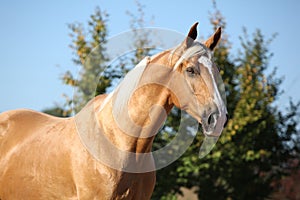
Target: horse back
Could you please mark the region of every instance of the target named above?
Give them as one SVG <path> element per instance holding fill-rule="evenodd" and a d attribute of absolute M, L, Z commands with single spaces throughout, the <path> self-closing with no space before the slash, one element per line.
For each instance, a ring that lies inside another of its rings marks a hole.
<path fill-rule="evenodd" d="M 65 128 L 69 130 L 74 129 L 74 124 L 73 118 L 62 118 L 56 117 L 43 113 L 25 109 L 21 109 L 17 110 L 13 110 L 1 113 L 0 114 L 0 159 L 1 155 L 10 149 L 35 137 L 39 137 L 43 134 L 63 133 L 66 132 Z M 93 106 L 95 109 L 99 109 L 103 101 L 107 95 L 106 94 L 100 95 L 92 99 L 85 107 Z"/>
<path fill-rule="evenodd" d="M 55 117 L 49 115 L 29 110 L 21 109 L 23 110 L 14 110 L 5 112 L 0 114 L 0 155 L 13 147 L 17 146 L 26 141 L 33 136 L 39 132 L 38 130 L 43 128 L 46 129 L 63 119 Z"/>

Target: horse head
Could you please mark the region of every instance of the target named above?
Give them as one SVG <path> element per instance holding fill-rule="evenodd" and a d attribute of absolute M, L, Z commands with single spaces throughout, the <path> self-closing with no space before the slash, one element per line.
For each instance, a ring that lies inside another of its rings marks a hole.
<path fill-rule="evenodd" d="M 221 28 L 218 28 L 214 34 L 207 40 L 203 43 L 196 41 L 197 33 L 197 27 L 198 23 L 195 23 L 191 28 L 185 40 L 177 47 L 172 50 L 170 54 L 170 64 L 173 69 L 173 76 L 170 80 L 170 84 L 173 91 L 170 98 L 173 104 L 180 109 L 184 110 L 199 122 L 202 126 L 204 134 L 208 136 L 219 136 L 227 122 L 227 111 L 225 103 L 224 95 L 221 94 L 222 90 L 220 88 L 220 73 L 213 60 L 213 51 L 217 45 L 221 37 Z"/>

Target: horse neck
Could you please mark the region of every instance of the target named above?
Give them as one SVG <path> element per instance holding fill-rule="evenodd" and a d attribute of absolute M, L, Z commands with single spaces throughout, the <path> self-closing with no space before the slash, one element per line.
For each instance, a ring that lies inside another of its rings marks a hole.
<path fill-rule="evenodd" d="M 142 70 L 137 67 L 144 67 L 143 71 L 140 75 L 139 80 L 130 80 L 126 83 L 128 77 L 125 77 L 124 80 L 114 92 L 108 96 L 105 104 L 97 114 L 98 120 L 107 137 L 114 145 L 123 150 L 133 152 L 142 153 L 151 151 L 153 140 L 156 134 L 172 108 L 173 105 L 169 100 L 170 95 L 168 90 L 163 84 L 169 80 L 160 80 L 167 75 L 165 74 L 160 74 L 155 67 L 166 65 L 169 53 L 165 52 L 153 57 L 152 60 L 146 60 L 146 66 L 137 66 L 134 70 Z M 173 69 L 164 69 L 164 73 L 169 73 L 167 72 Z M 133 74 L 128 74 L 131 79 Z M 131 84 L 135 84 L 134 88 Z"/>

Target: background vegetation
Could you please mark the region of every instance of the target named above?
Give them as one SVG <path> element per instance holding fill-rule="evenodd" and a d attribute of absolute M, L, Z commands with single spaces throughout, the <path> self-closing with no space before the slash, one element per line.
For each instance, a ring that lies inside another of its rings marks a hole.
<path fill-rule="evenodd" d="M 229 123 L 212 152 L 202 159 L 198 158 L 199 149 L 203 139 L 202 133 L 198 133 L 193 143 L 181 158 L 164 169 L 157 171 L 157 182 L 152 199 L 176 199 L 182 187 L 194 188 L 199 199 L 295 199 L 300 198 L 299 192 L 295 192 L 297 179 L 299 175 L 299 150 L 300 146 L 299 127 L 299 104 L 291 101 L 289 107 L 280 110 L 276 105 L 278 98 L 282 93 L 280 86 L 282 79 L 276 76 L 276 68 L 269 66 L 269 62 L 273 55 L 268 46 L 276 36 L 267 39 L 260 29 L 249 35 L 245 28 L 240 37 L 241 48 L 238 53 L 233 51 L 227 34 L 223 35 L 223 39 L 214 53 L 215 61 L 219 68 L 226 87 L 227 105 L 230 118 Z M 73 98 L 66 98 L 66 104 L 44 111 L 51 114 L 65 117 L 72 114 L 72 105 L 76 111 L 80 110 L 87 100 L 96 95 L 107 92 L 115 80 L 120 79 L 124 74 L 147 54 L 151 53 L 151 49 L 144 49 L 151 42 L 147 35 L 142 36 L 137 35 L 135 45 L 136 51 L 129 56 L 120 60 L 117 64 L 106 66 L 108 58 L 105 46 L 107 39 L 109 24 L 109 15 L 97 7 L 86 25 L 77 23 L 69 25 L 71 33 L 71 48 L 74 53 L 74 63 L 82 69 L 77 79 L 69 70 L 61 78 L 64 84 L 75 87 L 77 96 Z M 173 109 L 163 128 L 156 138 L 154 148 L 162 147 L 171 140 L 178 125 L 181 113 L 178 109 Z M 143 5 L 137 3 L 138 17 L 129 12 L 131 19 L 129 27 L 134 30 L 144 27 L 147 23 L 144 19 Z M 226 34 L 226 20 L 215 6 L 210 19 L 213 32 L 218 26 L 222 26 Z M 97 47 L 98 66 L 86 61 L 87 57 Z M 89 82 L 99 76 L 105 67 L 108 68 L 97 83 Z M 267 69 L 275 69 L 267 75 Z M 97 89 L 95 94 L 95 84 L 97 84 Z"/>

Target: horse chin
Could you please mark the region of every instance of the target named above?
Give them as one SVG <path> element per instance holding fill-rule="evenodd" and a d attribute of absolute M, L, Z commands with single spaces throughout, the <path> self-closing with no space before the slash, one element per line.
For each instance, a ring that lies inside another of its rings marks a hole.
<path fill-rule="evenodd" d="M 223 121 L 220 120 L 219 122 L 218 120 L 215 127 L 210 127 L 206 125 L 201 124 L 202 126 L 203 133 L 205 136 L 212 137 L 219 137 L 221 134 L 224 128 L 224 124 Z"/>
<path fill-rule="evenodd" d="M 208 137 L 218 137 L 222 134 L 221 133 L 217 133 L 213 131 L 205 131 L 202 126 L 203 132 L 203 134 Z"/>
<path fill-rule="evenodd" d="M 219 137 L 221 133 L 219 134 L 214 131 L 216 130 L 209 130 L 205 129 L 208 127 L 204 125 L 203 124 L 202 120 L 198 122 L 200 124 L 198 125 L 202 127 L 202 131 L 205 136 L 210 137 Z"/>

